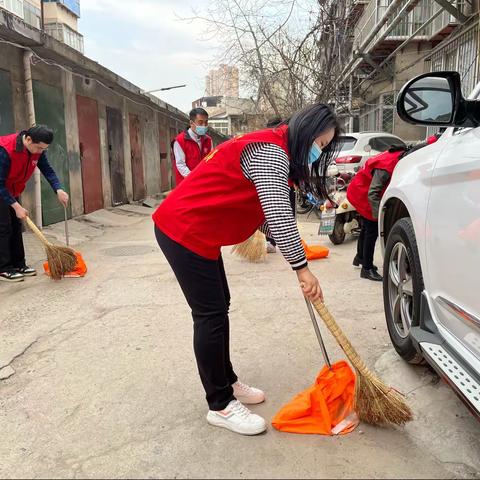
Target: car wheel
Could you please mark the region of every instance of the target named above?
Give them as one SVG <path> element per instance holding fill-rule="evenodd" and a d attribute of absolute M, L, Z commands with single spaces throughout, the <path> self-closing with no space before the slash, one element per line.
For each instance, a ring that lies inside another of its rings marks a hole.
<path fill-rule="evenodd" d="M 334 229 L 333 233 L 329 235 L 329 238 L 331 242 L 335 245 L 339 245 L 343 243 L 345 239 L 346 236 L 344 228 L 345 223 L 345 219 L 341 216 L 337 215 L 335 219 Z"/>
<path fill-rule="evenodd" d="M 414 364 L 422 363 L 423 357 L 416 349 L 410 336 L 411 326 L 419 326 L 421 295 L 424 289 L 424 285 L 419 256 L 413 224 L 410 218 L 402 218 L 395 223 L 389 234 L 385 251 L 383 288 L 384 304 L 387 325 L 392 344 L 399 355 L 408 362 Z"/>

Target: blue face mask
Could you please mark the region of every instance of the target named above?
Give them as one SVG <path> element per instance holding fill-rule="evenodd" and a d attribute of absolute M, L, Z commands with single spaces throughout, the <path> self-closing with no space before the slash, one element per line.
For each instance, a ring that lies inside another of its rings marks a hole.
<path fill-rule="evenodd" d="M 317 161 L 323 153 L 322 149 L 318 146 L 316 142 L 314 142 L 310 150 L 308 164 L 310 165 Z"/>
<path fill-rule="evenodd" d="M 197 135 L 202 136 L 206 135 L 206 134 L 208 130 L 208 126 L 196 126 L 196 131 Z"/>

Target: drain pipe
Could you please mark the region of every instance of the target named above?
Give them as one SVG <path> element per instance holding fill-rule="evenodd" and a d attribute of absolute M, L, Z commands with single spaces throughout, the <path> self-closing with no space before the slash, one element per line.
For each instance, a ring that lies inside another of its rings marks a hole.
<path fill-rule="evenodd" d="M 33 92 L 33 88 L 31 68 L 31 60 L 33 55 L 31 51 L 25 49 L 23 57 L 24 70 L 25 92 L 25 98 L 26 102 L 28 123 L 29 127 L 36 125 L 35 110 Z M 35 218 L 35 222 L 38 227 L 41 228 L 43 224 L 42 219 L 41 181 L 40 172 L 37 166 L 34 172 L 34 198 Z"/>

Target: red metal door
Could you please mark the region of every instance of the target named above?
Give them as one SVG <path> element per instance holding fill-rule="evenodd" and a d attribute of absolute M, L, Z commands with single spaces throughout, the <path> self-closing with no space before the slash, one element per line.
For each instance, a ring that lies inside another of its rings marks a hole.
<path fill-rule="evenodd" d="M 145 189 L 144 176 L 142 152 L 142 143 L 140 119 L 137 115 L 129 114 L 129 126 L 131 150 L 132 177 L 133 181 L 133 200 L 139 200 L 145 198 Z"/>
<path fill-rule="evenodd" d="M 77 95 L 76 99 L 77 103 L 77 111 L 79 135 L 79 143 L 83 191 L 85 213 L 89 213 L 103 208 L 102 172 L 101 167 L 99 126 L 98 117 L 98 106 L 95 100 L 85 97 Z"/>

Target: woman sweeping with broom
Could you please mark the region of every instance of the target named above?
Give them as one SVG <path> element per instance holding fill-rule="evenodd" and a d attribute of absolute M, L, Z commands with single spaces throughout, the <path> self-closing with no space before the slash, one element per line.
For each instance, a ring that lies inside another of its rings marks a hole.
<path fill-rule="evenodd" d="M 294 271 L 306 297 L 312 301 L 323 300 L 323 294 L 318 280 L 309 269 L 289 200 L 289 184 L 293 183 L 319 195 L 325 194 L 325 179 L 327 167 L 337 152 L 339 126 L 335 115 L 327 105 L 315 104 L 297 113 L 281 126 L 236 137 L 213 150 L 181 185 L 172 192 L 153 215 L 156 237 L 160 247 L 173 270 L 191 309 L 194 323 L 194 352 L 209 407 L 207 418 L 208 423 L 245 435 L 259 434 L 267 428 L 263 418 L 250 412 L 244 405 L 264 402 L 264 392 L 240 382 L 231 364 L 229 352 L 229 310 L 230 295 L 221 255 L 221 247 L 243 242 L 259 228 L 275 239 L 279 249 Z"/>

